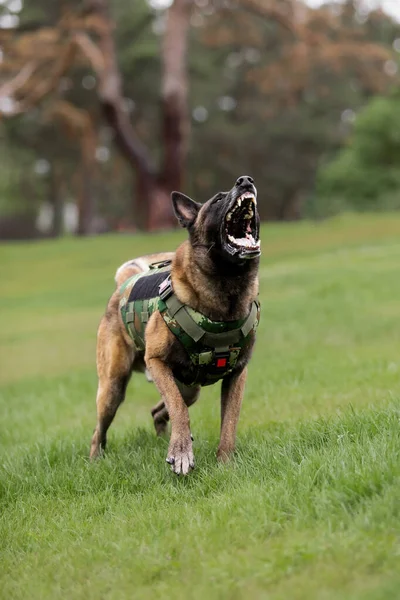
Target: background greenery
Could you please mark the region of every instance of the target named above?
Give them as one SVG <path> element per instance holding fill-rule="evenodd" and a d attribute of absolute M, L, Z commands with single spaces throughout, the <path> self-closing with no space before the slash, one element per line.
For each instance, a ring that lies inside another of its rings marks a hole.
<path fill-rule="evenodd" d="M 398 117 L 399 93 L 397 92 L 388 97 L 378 97 L 373 99 L 357 118 L 352 137 L 347 147 L 343 149 L 333 161 L 319 172 L 318 190 L 321 200 L 319 207 L 324 212 L 334 210 L 347 207 L 356 210 L 391 210 L 400 208 L 400 121 Z"/>
<path fill-rule="evenodd" d="M 399 372 L 400 217 L 395 213 L 341 217 L 322 222 L 262 227 L 263 254 L 260 273 L 262 317 L 241 417 L 236 458 L 228 467 L 215 464 L 219 424 L 218 385 L 203 391 L 200 401 L 191 409 L 197 468 L 186 480 L 173 476 L 165 462 L 167 441 L 154 436 L 149 410 L 157 400 L 156 389 L 141 376 L 133 376 L 126 399 L 110 431 L 108 457 L 95 464 L 88 464 L 88 449 L 95 418 L 95 340 L 97 324 L 112 291 L 115 268 L 132 255 L 175 247 L 185 234 L 93 238 L 0 246 L 0 485 L 0 588 L 5 599 L 85 598 L 122 599 L 162 596 L 169 598 L 306 598 L 387 600 L 398 598 L 400 541 Z"/>
<path fill-rule="evenodd" d="M 321 218 L 344 210 L 398 209 L 399 95 L 398 59 L 400 48 L 400 25 L 378 9 L 366 14 L 362 0 L 347 0 L 341 4 L 329 2 L 320 10 L 311 11 L 307 38 L 320 38 L 320 42 L 303 56 L 301 49 L 294 50 L 292 37 L 274 21 L 257 15 L 246 9 L 225 12 L 210 0 L 199 4 L 197 19 L 191 26 L 189 61 L 190 112 L 192 129 L 184 190 L 202 202 L 220 189 L 229 189 L 240 173 L 252 173 L 261 191 L 260 208 L 263 219 L 290 220 L 305 216 Z M 0 235 L 4 235 L 11 214 L 28 223 L 33 221 L 44 200 L 54 205 L 56 195 L 73 203 L 79 193 L 80 146 L 74 136 L 49 119 L 45 104 L 15 119 L 3 119 L 0 124 L 0 153 L 4 167 L 0 173 Z M 161 76 L 162 11 L 154 10 L 146 0 L 110 0 L 110 6 L 116 25 L 114 34 L 131 120 L 138 134 L 157 159 L 161 153 L 159 112 Z M 95 90 L 96 80 L 89 68 L 75 67 L 62 82 L 64 100 L 89 112 L 95 125 L 98 147 L 109 152 L 108 158 L 98 160 L 92 188 L 97 221 L 93 229 L 119 229 L 135 226 L 137 219 L 133 202 L 135 174 L 115 147 L 112 131 L 104 123 Z M 35 0 L 23 3 L 18 15 L 21 27 L 54 26 L 64 8 L 76 8 L 80 2 L 55 3 L 51 0 Z M 49 164 L 46 172 L 38 173 L 38 160 Z M 11 0 L 2 4 L 0 10 L 8 14 L 12 6 Z"/>

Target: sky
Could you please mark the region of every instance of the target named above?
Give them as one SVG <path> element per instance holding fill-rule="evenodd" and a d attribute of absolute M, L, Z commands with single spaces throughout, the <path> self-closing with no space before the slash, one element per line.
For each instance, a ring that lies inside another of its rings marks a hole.
<path fill-rule="evenodd" d="M 368 10 L 372 10 L 380 6 L 389 14 L 395 18 L 400 21 L 400 0 L 364 0 L 363 3 Z M 317 7 L 324 3 L 324 0 L 306 0 L 307 4 L 313 7 Z"/>
<path fill-rule="evenodd" d="M 368 11 L 376 8 L 380 6 L 389 14 L 400 21 L 400 0 L 363 0 L 363 3 Z M 172 0 L 150 0 L 150 3 L 154 6 L 169 6 L 172 2 Z M 317 7 L 324 3 L 327 0 L 305 0 L 309 5 L 313 7 Z"/>
<path fill-rule="evenodd" d="M 6 4 L 11 13 L 0 17 L 0 28 L 15 27 L 18 23 L 18 14 L 22 8 L 23 4 L 23 0 L 0 0 L 0 6 Z M 389 14 L 400 22 L 400 0 L 362 0 L 363 4 L 367 10 L 371 10 L 380 6 Z M 166 7 L 172 4 L 172 0 L 148 0 L 150 4 L 156 7 Z M 328 0 L 305 0 L 311 7 L 317 7 L 326 2 Z"/>

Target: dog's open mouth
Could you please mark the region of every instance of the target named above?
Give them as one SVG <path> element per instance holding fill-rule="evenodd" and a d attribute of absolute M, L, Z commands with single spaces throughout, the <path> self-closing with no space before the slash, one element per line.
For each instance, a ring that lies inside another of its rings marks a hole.
<path fill-rule="evenodd" d="M 238 198 L 233 206 L 227 213 L 225 217 L 225 223 L 226 243 L 231 254 L 238 254 L 242 258 L 252 258 L 260 255 L 260 242 L 258 235 L 256 220 L 256 197 L 250 192 L 246 192 Z"/>

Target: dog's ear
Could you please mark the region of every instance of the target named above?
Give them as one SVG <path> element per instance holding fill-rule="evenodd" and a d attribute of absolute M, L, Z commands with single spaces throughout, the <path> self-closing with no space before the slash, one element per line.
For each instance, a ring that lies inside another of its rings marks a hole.
<path fill-rule="evenodd" d="M 190 198 L 182 193 L 174 191 L 171 195 L 174 211 L 181 226 L 187 228 L 194 222 L 200 209 L 202 205 L 194 201 Z"/>

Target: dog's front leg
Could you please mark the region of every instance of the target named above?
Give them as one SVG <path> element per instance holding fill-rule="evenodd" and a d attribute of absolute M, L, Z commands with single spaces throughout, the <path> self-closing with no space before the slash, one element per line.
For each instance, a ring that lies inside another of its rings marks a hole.
<path fill-rule="evenodd" d="M 218 460 L 225 462 L 231 455 L 235 447 L 236 432 L 244 391 L 245 384 L 247 377 L 247 366 L 241 372 L 233 375 L 223 380 L 221 391 L 221 426 L 220 441 L 217 453 Z"/>
<path fill-rule="evenodd" d="M 158 358 L 148 358 L 147 364 L 153 379 L 166 405 L 171 423 L 171 434 L 167 458 L 167 462 L 171 464 L 172 470 L 179 475 L 181 474 L 186 475 L 190 470 L 194 468 L 194 457 L 193 452 L 188 409 L 180 392 L 174 380 L 172 372 L 162 360 Z"/>

